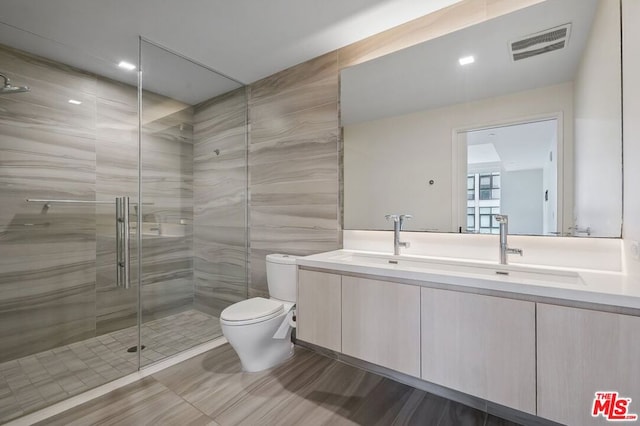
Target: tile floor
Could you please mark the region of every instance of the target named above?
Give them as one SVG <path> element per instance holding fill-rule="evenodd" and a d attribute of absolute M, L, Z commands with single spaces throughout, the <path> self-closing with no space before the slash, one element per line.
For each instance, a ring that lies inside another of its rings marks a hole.
<path fill-rule="evenodd" d="M 136 371 L 137 367 L 137 353 L 127 353 L 127 348 L 137 345 L 137 326 L 125 329 L 0 364 L 0 424 L 47 406 Z M 146 347 L 141 354 L 142 365 L 146 365 L 211 340 L 221 335 L 219 319 L 193 309 L 170 316 L 145 323 L 142 328 L 142 342 Z"/>
<path fill-rule="evenodd" d="M 416 425 L 441 426 L 515 426 L 511 422 L 357 368 L 299 347 L 291 360 L 273 369 L 256 373 L 243 373 L 236 353 L 226 344 L 41 422 L 40 425 L 80 426 L 95 425 L 221 425 L 276 426 L 299 425 Z"/>

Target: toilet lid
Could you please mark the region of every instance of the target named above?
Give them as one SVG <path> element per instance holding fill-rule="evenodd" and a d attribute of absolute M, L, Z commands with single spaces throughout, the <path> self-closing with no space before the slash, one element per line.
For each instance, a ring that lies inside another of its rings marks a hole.
<path fill-rule="evenodd" d="M 227 321 L 244 321 L 256 319 L 266 320 L 277 316 L 283 312 L 284 310 L 282 302 L 279 302 L 259 297 L 241 301 L 230 306 L 223 310 L 220 319 Z"/>

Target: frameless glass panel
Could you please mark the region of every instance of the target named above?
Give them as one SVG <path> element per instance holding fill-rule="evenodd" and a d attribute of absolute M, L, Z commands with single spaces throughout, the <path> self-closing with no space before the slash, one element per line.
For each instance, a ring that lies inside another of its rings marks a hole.
<path fill-rule="evenodd" d="M 241 84 L 145 40 L 140 41 L 142 82 L 141 103 L 141 184 L 143 205 L 140 223 L 143 256 L 141 282 L 142 319 L 141 336 L 141 361 L 143 365 L 159 360 L 220 336 L 219 314 L 227 305 L 247 298 L 247 232 L 246 209 L 247 176 L 246 101 L 245 89 Z"/>
<path fill-rule="evenodd" d="M 138 357 L 126 350 L 137 343 L 137 293 L 134 255 L 129 258 L 131 286 L 117 280 L 116 254 L 126 241 L 125 223 L 135 222 L 137 203 L 137 96 L 135 75 L 120 74 L 116 64 L 0 23 L 0 73 L 14 89 L 0 94 L 0 271 L 0 390 L 1 396 L 0 424 L 136 371 Z M 131 218 L 120 223 L 120 241 L 116 237 L 116 197 L 129 197 Z M 42 47 L 37 55 L 23 51 L 17 47 L 38 44 Z M 136 253 L 135 239 L 131 239 L 130 253 Z M 109 70 L 114 74 L 105 78 L 101 70 Z"/>

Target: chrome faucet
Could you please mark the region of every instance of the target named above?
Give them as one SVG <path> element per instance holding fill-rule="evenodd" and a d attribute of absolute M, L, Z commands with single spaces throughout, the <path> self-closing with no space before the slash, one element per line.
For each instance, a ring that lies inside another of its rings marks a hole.
<path fill-rule="evenodd" d="M 410 242 L 400 242 L 400 232 L 402 228 L 404 221 L 412 218 L 412 215 L 401 215 L 389 214 L 384 216 L 388 220 L 393 220 L 394 224 L 394 255 L 400 255 L 400 247 L 406 248 L 410 247 Z"/>
<path fill-rule="evenodd" d="M 500 264 L 505 265 L 507 264 L 507 254 L 519 254 L 521 257 L 523 254 L 523 250 L 518 248 L 509 248 L 507 243 L 508 229 L 508 215 L 496 215 L 495 218 L 500 224 Z"/>

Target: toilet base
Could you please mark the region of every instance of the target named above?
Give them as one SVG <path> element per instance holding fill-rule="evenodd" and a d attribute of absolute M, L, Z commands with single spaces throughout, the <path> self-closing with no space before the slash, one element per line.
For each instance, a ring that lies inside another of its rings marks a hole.
<path fill-rule="evenodd" d="M 274 339 L 273 336 L 286 317 L 286 313 L 263 322 L 246 325 L 230 325 L 221 319 L 221 326 L 224 336 L 239 356 L 242 365 L 242 369 L 247 372 L 256 372 L 272 368 L 288 360 L 294 353 L 294 346 L 291 340 L 291 327 L 288 331 L 284 339 Z"/>

